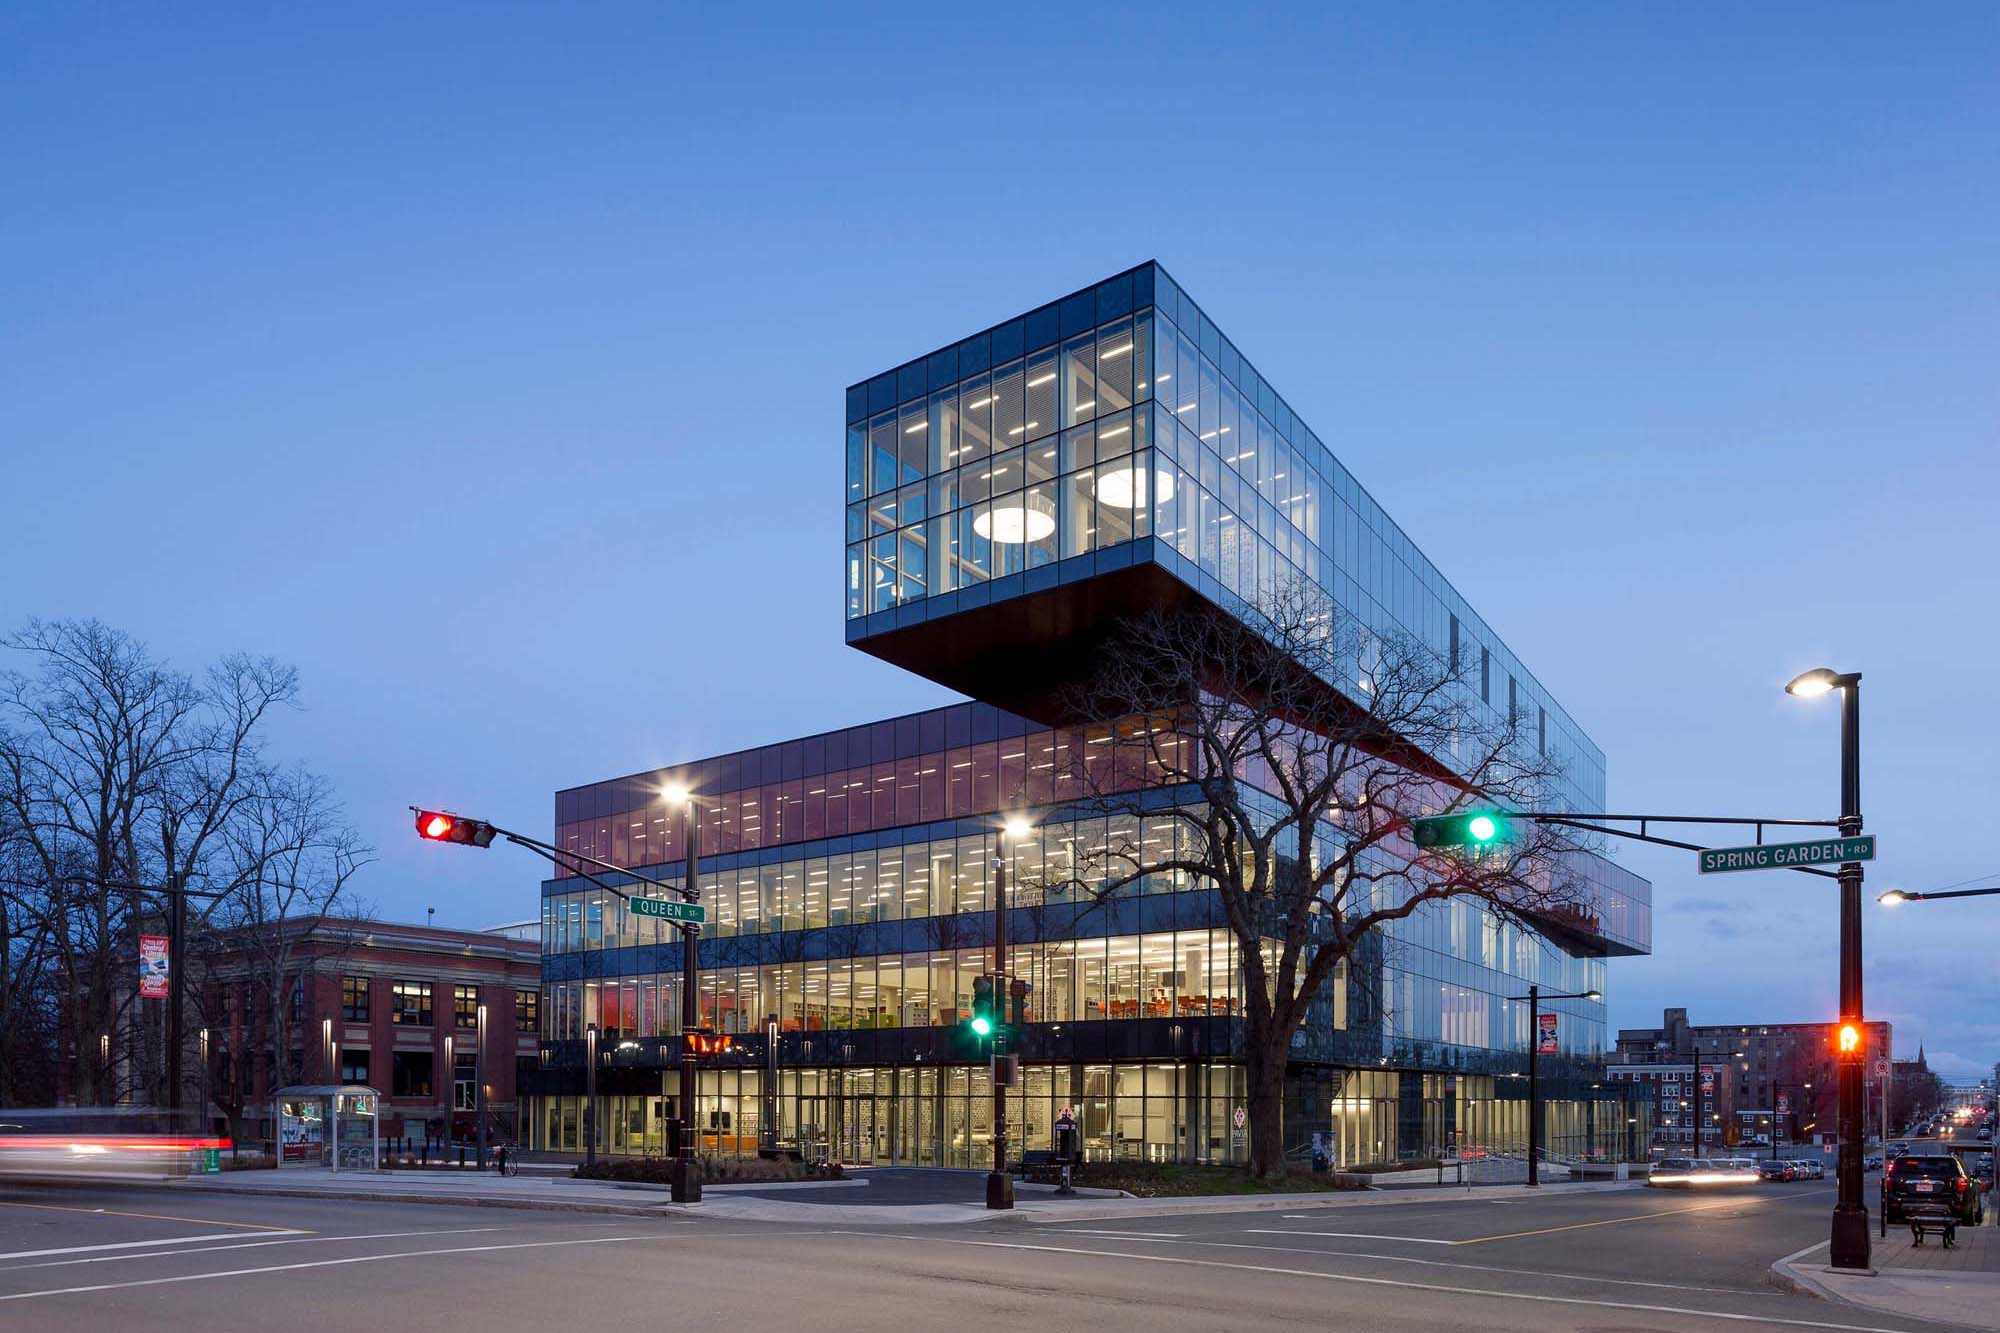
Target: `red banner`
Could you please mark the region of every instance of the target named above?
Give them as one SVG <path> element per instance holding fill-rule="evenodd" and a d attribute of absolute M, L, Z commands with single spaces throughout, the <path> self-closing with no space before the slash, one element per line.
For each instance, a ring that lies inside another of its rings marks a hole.
<path fill-rule="evenodd" d="M 139 996 L 146 999 L 163 999 L 168 996 L 170 963 L 168 936 L 142 935 L 140 939 L 139 960 Z"/>
<path fill-rule="evenodd" d="M 1558 1038 L 1557 1034 L 1559 1014 L 1551 1012 L 1537 1014 L 1539 1025 L 1538 1054 L 1553 1055 L 1558 1053 Z"/>

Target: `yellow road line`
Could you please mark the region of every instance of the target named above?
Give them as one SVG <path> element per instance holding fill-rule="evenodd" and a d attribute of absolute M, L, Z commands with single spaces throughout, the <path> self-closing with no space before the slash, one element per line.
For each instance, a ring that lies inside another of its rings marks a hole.
<path fill-rule="evenodd" d="M 1701 1205 L 1657 1211 L 1651 1213 L 1583 1222 L 1497 1235 L 1450 1241 L 1451 1245 L 1460 1246 L 1536 1236 L 1695 1212 L 1716 1211 L 1718 1207 L 1730 1207 L 1742 1201 L 1733 1201 L 1729 1205 Z"/>
<path fill-rule="evenodd" d="M 307 1230 L 270 1225 L 180 1216 L 123 1211 L 111 1209 L 53 1205 L 0 1200 L 0 1207 L 25 1208 L 154 1220 L 163 1220 L 271 1232 L 293 1232 L 299 1234 L 315 1234 Z"/>

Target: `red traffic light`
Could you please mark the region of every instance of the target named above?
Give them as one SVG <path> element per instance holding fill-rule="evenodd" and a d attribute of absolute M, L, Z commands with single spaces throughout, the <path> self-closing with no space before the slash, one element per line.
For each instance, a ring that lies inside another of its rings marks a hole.
<path fill-rule="evenodd" d="M 483 821 L 464 818 L 446 812 L 417 809 L 415 813 L 415 827 L 421 839 L 472 845 L 481 848 L 489 847 L 497 832 L 493 826 Z"/>

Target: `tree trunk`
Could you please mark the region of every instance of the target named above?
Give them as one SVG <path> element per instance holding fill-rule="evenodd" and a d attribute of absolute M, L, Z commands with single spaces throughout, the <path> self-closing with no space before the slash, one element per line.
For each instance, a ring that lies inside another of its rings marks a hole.
<path fill-rule="evenodd" d="M 1282 1175 L 1284 1171 L 1283 1095 L 1287 1056 L 1284 1034 L 1274 1043 L 1268 1036 L 1261 1039 L 1246 1034 L 1246 1063 L 1247 1107 L 1250 1135 L 1250 1168 L 1254 1175 L 1268 1178 Z"/>

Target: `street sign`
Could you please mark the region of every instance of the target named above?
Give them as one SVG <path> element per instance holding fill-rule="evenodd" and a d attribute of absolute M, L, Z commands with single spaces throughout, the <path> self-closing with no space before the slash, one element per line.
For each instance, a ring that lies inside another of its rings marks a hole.
<path fill-rule="evenodd" d="M 1791 1098 L 1789 1093 L 1780 1093 L 1777 1098 L 1776 1111 L 1779 1116 L 1785 1116 L 1791 1114 Z"/>
<path fill-rule="evenodd" d="M 1545 1012 L 1537 1015 L 1540 1030 L 1538 1037 L 1538 1054 L 1555 1055 L 1559 1050 L 1557 1031 L 1559 1014 L 1551 1012 Z"/>
<path fill-rule="evenodd" d="M 1849 838 L 1830 838 L 1798 843 L 1768 844 L 1746 847 L 1705 849 L 1699 851 L 1698 871 L 1703 874 L 1736 871 L 1823 865 L 1869 861 L 1875 859 L 1875 839 L 1872 834 Z"/>
<path fill-rule="evenodd" d="M 695 924 L 705 923 L 706 911 L 702 904 L 684 902 L 668 899 L 634 897 L 629 900 L 632 915 Z"/>

